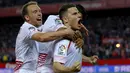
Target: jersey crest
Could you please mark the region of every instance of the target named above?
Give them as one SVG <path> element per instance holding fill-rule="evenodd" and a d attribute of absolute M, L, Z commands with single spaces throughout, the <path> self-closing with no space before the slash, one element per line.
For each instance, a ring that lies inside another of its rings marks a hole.
<path fill-rule="evenodd" d="M 31 27 L 28 29 L 32 32 L 36 30 L 35 27 Z"/>
<path fill-rule="evenodd" d="M 55 19 L 55 23 L 58 24 L 62 24 L 62 21 L 59 19 Z"/>
<path fill-rule="evenodd" d="M 58 53 L 60 55 L 65 56 L 66 54 L 67 49 L 64 45 L 60 45 L 62 46 L 59 46 Z"/>

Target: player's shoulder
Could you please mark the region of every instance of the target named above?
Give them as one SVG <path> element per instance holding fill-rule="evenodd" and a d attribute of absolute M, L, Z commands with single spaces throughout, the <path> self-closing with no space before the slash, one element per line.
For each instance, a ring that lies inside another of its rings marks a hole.
<path fill-rule="evenodd" d="M 44 25 L 48 26 L 48 24 L 52 24 L 50 25 L 54 24 L 55 20 L 60 18 L 56 15 L 49 15 L 47 18 L 47 19 L 44 24 Z"/>
<path fill-rule="evenodd" d="M 47 19 L 44 24 L 44 26 L 55 27 L 57 25 L 61 25 L 62 23 L 62 22 L 59 17 L 58 15 L 49 15 Z M 48 26 L 48 24 L 49 24 L 49 25 Z"/>
<path fill-rule="evenodd" d="M 47 21 L 55 21 L 60 20 L 59 15 L 49 15 L 47 19 Z"/>
<path fill-rule="evenodd" d="M 20 27 L 26 28 L 30 27 L 34 27 L 37 28 L 31 24 L 27 23 L 29 22 L 24 22 L 22 26 Z"/>
<path fill-rule="evenodd" d="M 48 19 L 59 19 L 59 15 L 50 15 L 49 14 Z"/>
<path fill-rule="evenodd" d="M 22 30 L 25 31 L 29 30 L 32 31 L 37 30 L 38 29 L 34 26 L 26 22 L 25 21 L 21 27 Z"/>

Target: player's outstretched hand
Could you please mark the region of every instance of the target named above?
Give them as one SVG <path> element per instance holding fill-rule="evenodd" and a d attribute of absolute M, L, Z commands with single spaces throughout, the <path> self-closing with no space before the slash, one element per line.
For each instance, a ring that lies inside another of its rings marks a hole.
<path fill-rule="evenodd" d="M 91 56 L 90 59 L 91 59 L 90 63 L 95 64 L 96 64 L 98 59 L 99 59 L 97 55 L 93 55 L 95 56 Z"/>
<path fill-rule="evenodd" d="M 88 33 L 88 29 L 82 24 L 80 24 L 82 29 L 85 31 L 86 36 L 90 35 Z"/>

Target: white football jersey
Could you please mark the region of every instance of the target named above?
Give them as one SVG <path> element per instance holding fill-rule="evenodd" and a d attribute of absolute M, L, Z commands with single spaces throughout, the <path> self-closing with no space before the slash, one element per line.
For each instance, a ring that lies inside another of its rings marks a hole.
<path fill-rule="evenodd" d="M 39 30 L 43 31 L 41 32 L 46 32 L 57 31 L 59 28 L 64 27 L 65 27 L 63 23 L 62 24 L 62 19 L 61 21 L 58 15 L 51 15 L 49 16 L 48 17 L 44 24 L 39 27 Z"/>
<path fill-rule="evenodd" d="M 46 42 L 38 42 L 39 44 L 39 54 L 40 52 L 39 57 L 38 62 L 39 60 L 38 65 L 38 71 L 41 69 L 43 69 L 40 71 L 44 72 L 43 73 L 45 72 L 42 71 L 43 70 L 46 68 L 46 70 L 50 71 L 45 67 L 49 66 L 47 65 L 51 65 L 52 68 L 52 66 L 53 60 L 52 62 L 53 58 L 54 48 L 55 39 L 54 41 Z M 57 31 L 59 28 L 64 27 L 65 27 L 62 23 L 62 22 L 59 18 L 59 16 L 55 15 L 50 15 L 45 22 L 40 28 L 39 26 L 39 30 L 43 32 L 50 32 Z M 52 69 L 53 68 L 49 69 L 52 70 Z M 41 66 L 42 68 L 40 68 Z"/>
<path fill-rule="evenodd" d="M 16 61 L 24 62 L 23 63 L 23 64 L 21 68 L 25 69 L 34 70 L 36 69 L 37 60 L 38 56 L 38 49 L 37 51 L 38 47 L 36 44 L 36 41 L 35 41 L 31 39 L 32 35 L 38 32 L 37 28 L 34 26 L 26 22 L 20 27 L 20 30 L 17 36 L 16 41 L 15 54 L 16 52 Z"/>
<path fill-rule="evenodd" d="M 66 39 L 62 40 L 61 39 L 58 43 L 57 42 L 55 46 L 54 57 L 54 62 L 59 62 L 63 64 L 63 65 L 67 67 L 71 67 L 75 64 L 74 63 L 78 61 L 79 62 L 82 64 L 82 49 L 81 48 L 77 48 L 76 44 L 73 42 Z"/>

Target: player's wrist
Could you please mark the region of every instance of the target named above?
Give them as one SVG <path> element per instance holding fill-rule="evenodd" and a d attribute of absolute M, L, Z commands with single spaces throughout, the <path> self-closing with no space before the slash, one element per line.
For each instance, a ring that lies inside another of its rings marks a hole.
<path fill-rule="evenodd" d="M 88 62 L 92 64 L 92 57 L 88 57 Z"/>

